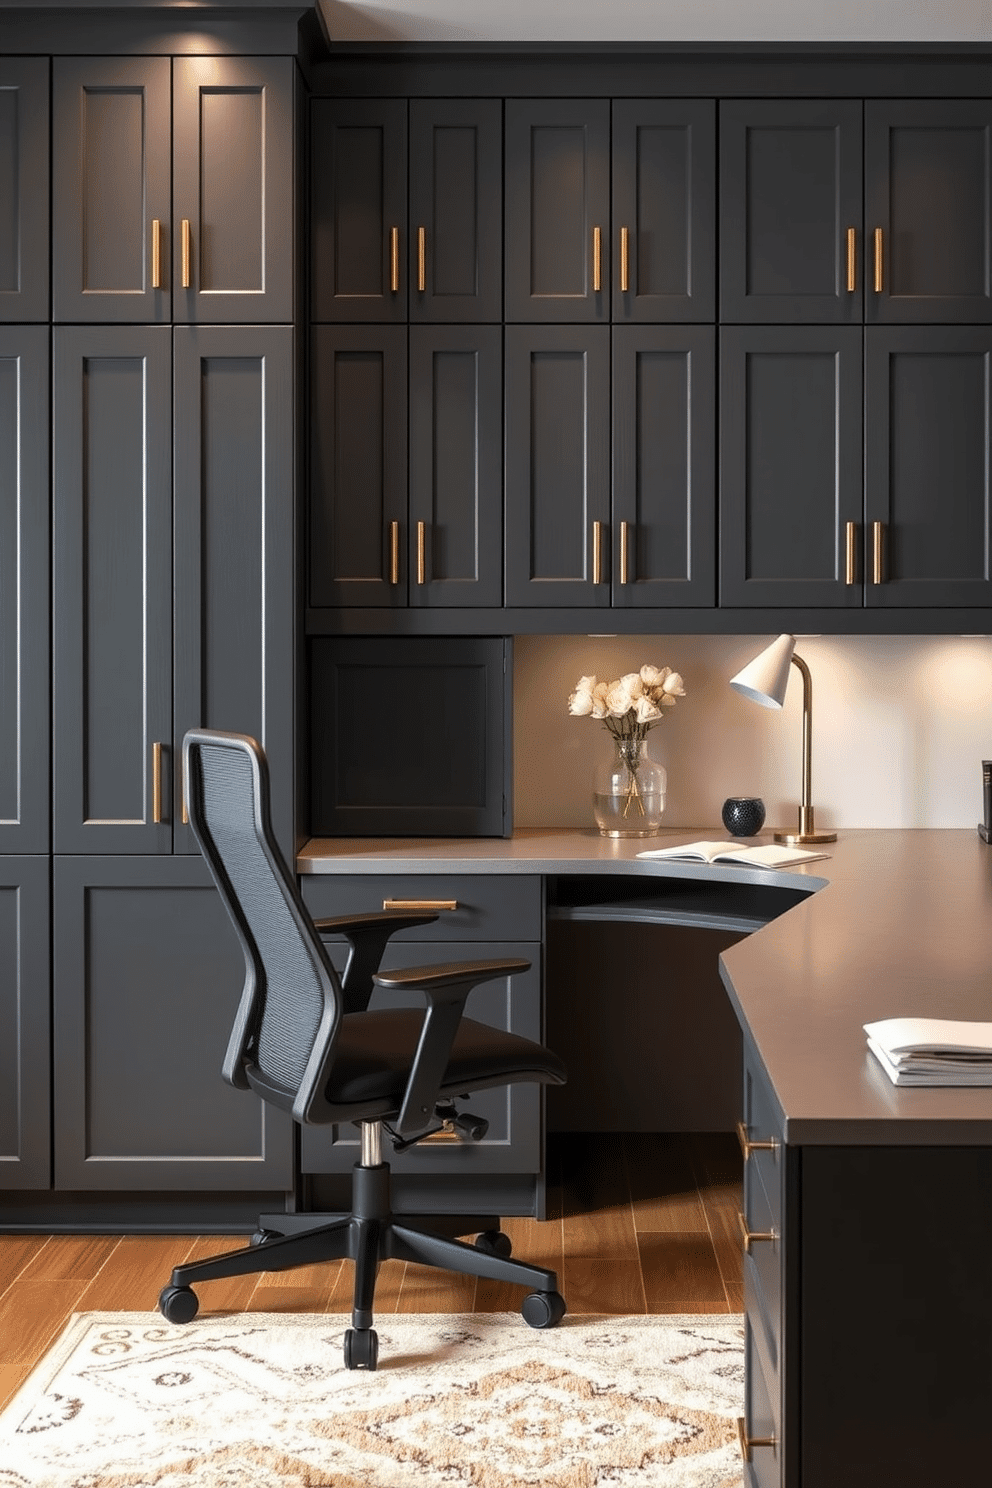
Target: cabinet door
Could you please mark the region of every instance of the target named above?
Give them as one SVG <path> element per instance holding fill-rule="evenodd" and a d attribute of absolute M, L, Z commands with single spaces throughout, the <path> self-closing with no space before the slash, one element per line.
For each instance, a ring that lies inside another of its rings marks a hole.
<path fill-rule="evenodd" d="M 507 321 L 552 322 L 602 322 L 610 319 L 610 124 L 608 100 L 509 100 L 506 105 L 505 317 Z"/>
<path fill-rule="evenodd" d="M 607 327 L 519 327 L 505 328 L 505 458 L 506 600 L 507 606 L 610 606 L 609 493 L 609 331 Z"/>
<path fill-rule="evenodd" d="M 294 247 L 296 211 L 294 143 L 294 61 L 290 58 L 182 57 L 173 62 L 173 244 L 175 320 L 189 322 L 292 322 L 294 314 Z"/>
<path fill-rule="evenodd" d="M 50 1123 L 50 1045 L 49 1022 L 50 994 L 49 936 L 50 859 L 46 856 L 0 858 L 0 1189 L 47 1189 L 51 1182 Z"/>
<path fill-rule="evenodd" d="M 862 318 L 862 104 L 854 101 L 747 101 L 721 103 L 720 164 L 721 318 L 726 321 L 860 323 Z M 849 230 L 854 229 L 853 254 L 849 265 Z"/>
<path fill-rule="evenodd" d="M 0 57 L 0 202 L 4 203 L 0 218 L 0 322 L 49 320 L 49 76 L 47 59 Z"/>
<path fill-rule="evenodd" d="M 720 604 L 725 605 L 850 607 L 863 604 L 860 567 L 847 579 L 848 524 L 856 524 L 852 538 L 860 531 L 862 505 L 862 330 L 852 327 L 725 327 L 721 333 L 721 561 Z"/>
<path fill-rule="evenodd" d="M 411 321 L 499 322 L 502 317 L 502 104 L 498 99 L 412 100 L 410 104 L 410 199 L 408 272 Z"/>
<path fill-rule="evenodd" d="M 703 321 L 715 318 L 715 108 L 712 101 L 637 100 L 614 100 L 612 118 L 612 213 L 613 315 L 614 321 Z"/>
<path fill-rule="evenodd" d="M 612 566 L 614 606 L 711 605 L 715 602 L 715 431 L 714 332 L 711 328 L 615 327 L 613 331 L 613 514 Z"/>
<path fill-rule="evenodd" d="M 53 642 L 55 714 L 54 841 L 57 852 L 171 853 L 173 831 L 159 785 L 166 774 L 172 730 L 171 665 L 172 597 L 170 330 L 166 327 L 58 327 L 54 341 L 54 589 Z"/>
<path fill-rule="evenodd" d="M 882 524 L 879 573 L 870 562 L 866 576 L 866 596 L 869 606 L 975 606 L 992 604 L 992 505 L 989 484 L 992 461 L 990 387 L 992 383 L 992 328 L 978 327 L 870 328 L 866 333 L 866 523 L 871 537 L 876 522 Z"/>
<path fill-rule="evenodd" d="M 336 605 L 405 606 L 407 595 L 407 330 L 402 327 L 319 327 L 313 327 L 311 361 L 310 602 L 313 607 Z"/>
<path fill-rule="evenodd" d="M 167 57 L 55 58 L 53 78 L 53 317 L 62 322 L 168 322 L 172 313 L 171 277 L 168 248 L 171 213 L 171 132 L 170 61 Z M 161 244 L 159 287 L 154 282 L 157 236 Z"/>
<path fill-rule="evenodd" d="M 181 800 L 181 744 L 190 727 L 209 727 L 248 733 L 263 745 L 271 768 L 273 825 L 286 854 L 293 851 L 293 718 L 294 467 L 293 328 L 292 327 L 177 327 L 174 332 L 175 406 L 174 548 L 175 570 L 173 800 Z M 200 852 L 181 810 L 172 813 L 175 852 Z"/>
<path fill-rule="evenodd" d="M 312 318 L 318 321 L 407 321 L 407 104 L 405 100 L 342 100 L 317 98 L 311 105 L 311 192 Z"/>
<path fill-rule="evenodd" d="M 290 1118 L 224 1082 L 221 1066 L 244 981 L 244 958 L 232 924 L 201 859 L 56 858 L 54 872 L 54 1139 L 56 1188 L 75 1190 L 286 1190 L 292 1183 Z"/>
<path fill-rule="evenodd" d="M 412 552 L 409 590 L 411 604 L 433 606 L 500 606 L 502 595 L 502 464 L 501 460 L 502 334 L 496 326 L 424 327 L 410 329 L 410 461 L 409 524 Z"/>
<path fill-rule="evenodd" d="M 0 326 L 0 852 L 40 853 L 49 851 L 50 671 L 49 644 L 49 330 L 43 326 Z"/>

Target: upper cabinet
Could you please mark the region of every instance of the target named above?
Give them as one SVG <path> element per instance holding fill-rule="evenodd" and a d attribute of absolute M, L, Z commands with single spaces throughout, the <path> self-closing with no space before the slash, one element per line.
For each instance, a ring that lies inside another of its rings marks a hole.
<path fill-rule="evenodd" d="M 56 58 L 53 73 L 53 316 L 57 322 L 200 322 L 223 323 L 291 322 L 294 308 L 294 65 L 291 58 Z"/>
<path fill-rule="evenodd" d="M 0 57 L 0 322 L 26 321 L 47 322 L 49 315 L 49 84 L 48 59 Z"/>

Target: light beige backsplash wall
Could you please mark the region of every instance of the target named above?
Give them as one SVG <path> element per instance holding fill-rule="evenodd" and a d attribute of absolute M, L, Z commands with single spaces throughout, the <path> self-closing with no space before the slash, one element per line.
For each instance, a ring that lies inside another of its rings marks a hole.
<path fill-rule="evenodd" d="M 514 823 L 516 828 L 591 827 L 591 774 L 596 757 L 611 750 L 603 723 L 569 716 L 566 701 L 580 675 L 593 673 L 609 681 L 647 662 L 681 672 L 687 694 L 649 734 L 650 753 L 669 770 L 664 827 L 719 828 L 721 803 L 727 796 L 755 795 L 766 801 L 768 827 L 794 824 L 801 786 L 801 677 L 794 667 L 783 712 L 762 708 L 735 694 L 727 681 L 774 636 L 519 636 L 514 643 Z M 818 827 L 973 827 L 982 815 L 981 759 L 992 758 L 992 637 L 816 637 L 800 638 L 796 651 L 808 661 L 813 677 L 813 799 Z"/>

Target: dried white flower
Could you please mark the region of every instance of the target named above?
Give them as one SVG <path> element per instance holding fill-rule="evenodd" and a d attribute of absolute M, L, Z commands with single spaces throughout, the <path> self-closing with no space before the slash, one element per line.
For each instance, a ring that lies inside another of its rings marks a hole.
<path fill-rule="evenodd" d="M 671 672 L 665 679 L 663 685 L 663 689 L 666 695 L 673 697 L 685 696 L 683 681 L 681 675 L 676 672 Z"/>

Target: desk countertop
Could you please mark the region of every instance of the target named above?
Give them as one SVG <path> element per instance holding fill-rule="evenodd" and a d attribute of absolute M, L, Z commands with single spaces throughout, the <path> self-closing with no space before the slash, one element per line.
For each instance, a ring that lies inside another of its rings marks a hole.
<path fill-rule="evenodd" d="M 641 849 L 722 836 L 717 829 L 664 833 L 652 841 L 602 839 L 592 832 L 525 832 L 506 840 L 311 840 L 297 860 L 300 873 L 449 873 L 614 874 L 766 884 L 815 892 L 723 954 L 721 971 L 729 996 L 775 1092 L 789 1144 L 992 1144 L 992 1089 L 905 1089 L 893 1087 L 866 1049 L 862 1023 L 893 1016 L 928 1016 L 992 1021 L 992 849 L 969 830 L 855 830 L 842 832 L 826 858 L 781 873 L 636 858 Z"/>

